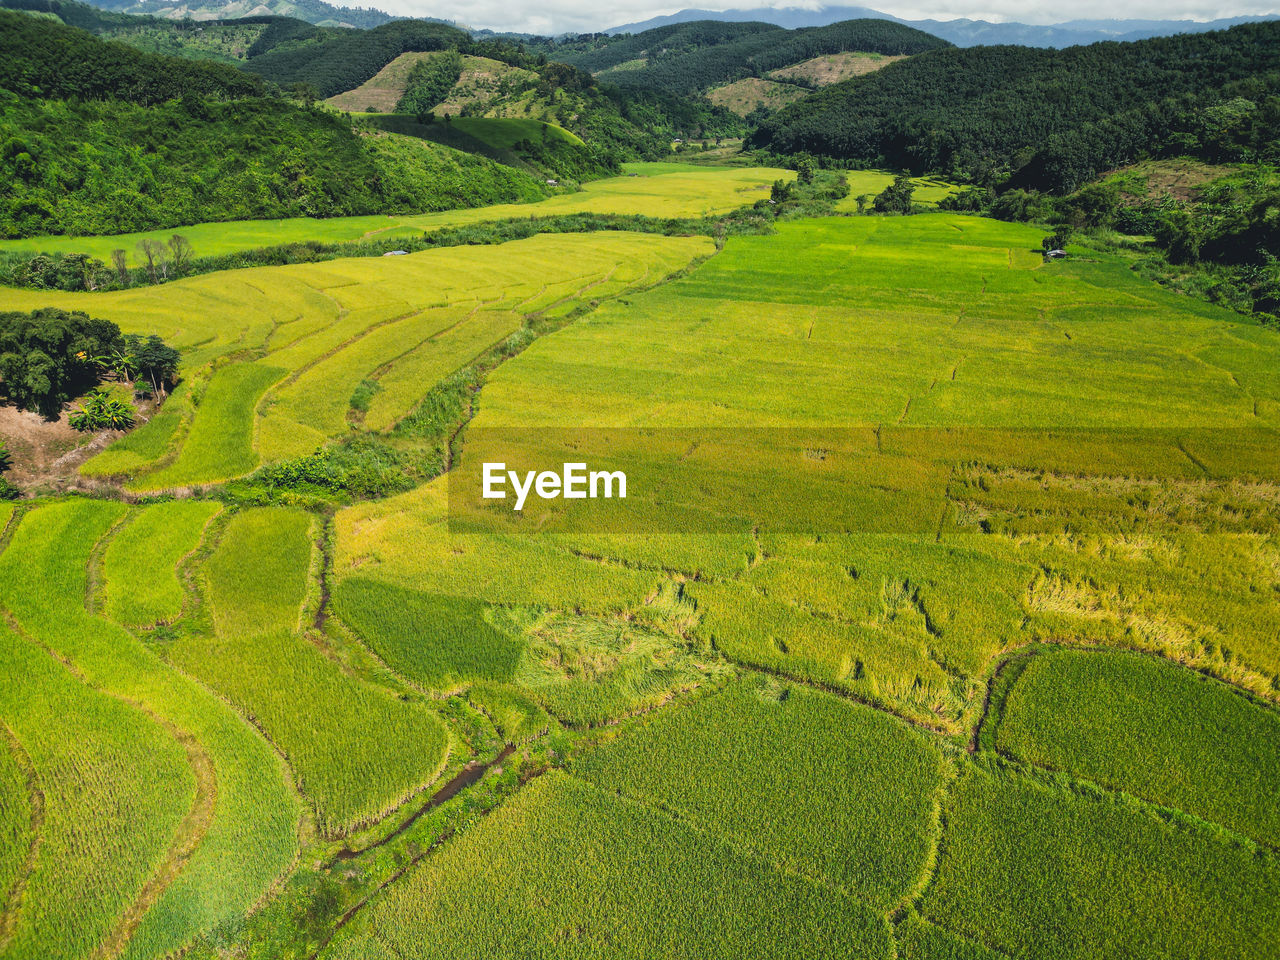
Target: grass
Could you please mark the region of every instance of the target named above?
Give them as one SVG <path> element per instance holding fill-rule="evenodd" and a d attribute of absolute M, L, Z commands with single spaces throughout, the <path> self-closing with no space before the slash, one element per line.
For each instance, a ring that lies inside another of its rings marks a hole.
<path fill-rule="evenodd" d="M 807 96 L 810 91 L 804 87 L 768 79 L 748 78 L 714 88 L 707 93 L 706 98 L 712 103 L 744 117 L 762 106 L 771 111 L 775 111 Z"/>
<path fill-rule="evenodd" d="M 199 501 L 172 501 L 154 505 L 135 512 L 119 533 L 112 538 L 104 554 L 105 612 L 113 620 L 128 627 L 143 628 L 173 621 L 181 615 L 185 594 L 177 573 L 177 564 L 199 544 L 207 524 L 219 509 L 217 504 Z"/>
<path fill-rule="evenodd" d="M 128 713 L 148 716 L 182 734 L 194 755 L 205 758 L 216 788 L 216 801 L 192 825 L 202 836 L 179 873 L 148 895 L 149 904 L 123 954 L 127 958 L 151 958 L 179 950 L 199 935 L 243 917 L 291 862 L 296 847 L 299 809 L 281 761 L 245 721 L 205 689 L 167 665 L 123 629 L 87 611 L 88 570 L 94 546 L 129 510 L 124 505 L 101 501 L 71 500 L 40 507 L 27 513 L 0 560 L 0 600 L 24 630 L 70 664 L 88 687 L 128 704 Z M 117 899 L 110 915 L 91 926 L 65 925 L 56 936 L 40 938 L 42 955 L 61 948 L 82 954 L 74 945 L 98 941 L 127 899 Z M 130 786 L 163 796 L 170 791 L 140 775 L 136 765 L 127 773 Z M 71 906 L 64 896 L 51 894 L 36 903 Z M 28 589 L 33 577 L 43 585 L 39 592 Z M 54 881 L 65 892 L 65 876 Z M 89 856 L 103 853 L 90 847 Z"/>
<path fill-rule="evenodd" d="M 215 630 L 219 637 L 228 638 L 298 630 L 302 603 L 307 591 L 307 577 L 311 561 L 311 516 L 304 511 L 284 508 L 259 508 L 238 513 L 232 517 L 216 549 L 209 558 L 205 571 Z"/>
<path fill-rule="evenodd" d="M 935 795 L 942 782 L 942 759 L 933 743 L 904 724 L 875 711 L 819 692 L 753 677 L 678 709 L 668 709 L 573 763 L 572 772 L 603 789 L 653 805 L 786 872 L 802 874 L 854 896 L 881 910 L 890 910 L 922 884 L 930 860 L 936 824 Z"/>
<path fill-rule="evenodd" d="M 359 86 L 329 98 L 326 102 L 337 109 L 350 112 L 364 112 L 373 107 L 376 111 L 388 112 L 393 110 L 404 93 L 410 72 L 417 63 L 431 57 L 432 53 L 408 52 L 396 57 L 371 78 Z"/>
<path fill-rule="evenodd" d="M 793 957 L 891 958 L 891 940 L 885 919 L 857 903 L 805 880 L 778 871 L 664 815 L 597 790 L 560 772 L 551 772 L 527 785 L 518 796 L 431 856 L 364 910 L 323 954 L 326 960 L 348 960 L 390 957 L 523 956 L 609 957 L 621 951 L 650 958 Z"/>
<path fill-rule="evenodd" d="M 547 137 L 583 146 L 583 141 L 573 133 L 554 124 L 528 119 L 471 117 L 454 117 L 449 124 L 466 134 L 495 148 L 508 149 L 521 141 L 528 140 L 537 142 Z"/>
<path fill-rule="evenodd" d="M 1280 867 L 1275 857 L 1186 821 L 1164 818 L 1135 803 L 1085 792 L 1057 789 L 1016 775 L 966 769 L 952 795 L 947 814 L 948 833 L 935 882 L 924 902 L 923 915 L 976 941 L 1015 956 L 1091 958 L 1264 958 L 1274 953 L 1274 905 L 1280 895 Z"/>
<path fill-rule="evenodd" d="M 1033 657 L 1012 688 L 996 732 L 996 744 L 1002 752 L 1216 822 L 1238 833 L 1275 847 L 1280 846 L 1280 792 L 1275 781 L 1280 767 L 1280 713 L 1251 703 L 1225 685 L 1157 658 L 1126 653 L 1096 653 L 1061 650 Z"/>

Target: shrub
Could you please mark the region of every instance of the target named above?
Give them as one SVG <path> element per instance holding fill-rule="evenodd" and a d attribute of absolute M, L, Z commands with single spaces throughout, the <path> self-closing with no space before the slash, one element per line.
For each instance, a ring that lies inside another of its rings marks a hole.
<path fill-rule="evenodd" d="M 132 405 L 125 401 L 111 396 L 110 392 L 103 388 L 96 388 L 85 397 L 82 408 L 69 416 L 69 423 L 74 429 L 82 431 L 94 431 L 104 429 L 125 429 L 133 424 L 136 412 Z"/>

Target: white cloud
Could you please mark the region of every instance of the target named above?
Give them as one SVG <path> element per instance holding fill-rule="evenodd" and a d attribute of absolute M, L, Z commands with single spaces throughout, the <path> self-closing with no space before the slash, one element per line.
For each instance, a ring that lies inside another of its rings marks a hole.
<path fill-rule="evenodd" d="M 438 17 L 481 28 L 543 34 L 597 30 L 690 8 L 723 10 L 763 7 L 817 9 L 832 5 L 815 0 L 783 0 L 777 3 L 764 0 L 693 0 L 683 5 L 654 6 L 653 0 L 617 0 L 607 5 L 578 0 L 363 0 L 353 0 L 358 4 L 369 4 L 399 15 Z M 1246 3 L 1227 9 L 1202 0 L 1130 0 L 1119 10 L 1114 0 L 1078 0 L 1066 7 L 1057 3 L 1010 0 L 911 0 L 877 3 L 872 0 L 848 0 L 847 6 L 862 5 L 906 19 L 972 19 L 1050 24 L 1068 19 L 1182 19 L 1205 20 L 1234 16 L 1276 13 L 1274 2 Z"/>

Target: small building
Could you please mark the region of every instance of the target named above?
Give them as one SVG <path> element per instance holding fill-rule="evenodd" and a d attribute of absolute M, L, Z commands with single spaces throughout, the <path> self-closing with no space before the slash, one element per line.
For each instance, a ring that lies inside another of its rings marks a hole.
<path fill-rule="evenodd" d="M 1046 252 L 1044 255 L 1046 259 L 1056 259 L 1065 258 L 1067 255 L 1066 251 L 1062 249 L 1053 249 Z"/>
<path fill-rule="evenodd" d="M 407 255 L 407 251 L 401 250 L 395 250 L 383 254 L 384 257 L 395 256 L 400 256 Z"/>

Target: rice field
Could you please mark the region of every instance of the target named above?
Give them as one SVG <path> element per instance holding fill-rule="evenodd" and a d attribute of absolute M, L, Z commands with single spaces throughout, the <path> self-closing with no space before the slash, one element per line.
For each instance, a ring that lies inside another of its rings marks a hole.
<path fill-rule="evenodd" d="M 607 957 L 622 951 L 652 958 L 791 957 L 891 958 L 891 935 L 886 921 L 856 901 L 776 869 L 660 813 L 600 791 L 561 772 L 551 772 L 526 785 L 521 794 L 413 869 L 343 931 L 323 955 L 328 960 L 368 960 L 394 957 L 533 956 Z"/>
<path fill-rule="evenodd" d="M 878 712 L 823 693 L 754 677 L 679 709 L 659 713 L 651 721 L 592 752 L 573 765 L 572 772 L 605 791 L 631 797 L 665 811 L 751 855 L 854 896 L 879 909 L 889 911 L 924 882 L 936 828 L 935 796 L 943 780 L 942 761 L 934 743 L 904 724 Z"/>
<path fill-rule="evenodd" d="M 1146 282 L 1104 250 L 1046 265 L 1035 227 L 937 213 L 780 222 L 773 235 L 706 238 L 546 235 L 499 246 L 228 272 L 144 290 L 51 299 L 167 336 L 186 350 L 187 378 L 156 418 L 94 459 L 85 471 L 181 498 L 142 505 L 74 497 L 32 502 L 0 536 L 0 659 L 28 683 L 0 685 L 0 955 L 21 957 L 318 956 L 333 960 L 447 956 L 678 957 L 802 956 L 935 960 L 1271 957 L 1280 887 L 1275 792 L 1280 552 L 1280 387 L 1275 332 Z M 487 373 L 449 474 L 395 494 L 343 505 L 200 489 L 343 438 L 390 431 L 437 384 L 520 330 L 522 347 Z M 617 458 L 634 478 L 629 498 L 467 527 L 465 474 L 502 450 L 514 464 Z M 618 195 L 691 204 L 702 169 L 650 166 Z M 84 886 L 75 900 L 54 893 L 69 876 Z M 854 172 L 855 194 L 882 174 Z"/>
<path fill-rule="evenodd" d="M 196 783 L 180 744 L 160 723 L 117 698 L 90 687 L 36 643 L 0 625 L 0 652 L 6 677 L 24 679 L 0 685 L 0 707 L 9 741 L 6 746 L 3 884 L 8 904 L 0 944 L 6 956 L 78 957 L 87 955 L 109 935 L 120 916 L 162 861 L 195 797 Z"/>
<path fill-rule="evenodd" d="M 231 518 L 205 568 L 215 632 L 220 638 L 299 630 L 302 604 L 307 592 L 307 578 L 311 563 L 312 545 L 310 538 L 312 519 L 305 511 L 282 508 L 261 508 L 239 512 Z"/>
<path fill-rule="evenodd" d="M 738 433 L 743 450 L 725 449 L 742 488 L 774 488 L 778 477 L 795 474 L 784 428 L 844 428 L 834 451 L 859 480 L 838 499 L 824 494 L 822 471 L 769 500 L 705 500 L 724 472 L 713 454 L 673 481 L 756 535 L 755 541 L 691 536 L 639 522 L 606 536 L 587 528 L 550 537 L 452 535 L 448 523 L 448 488 L 443 482 L 339 513 L 336 574 L 499 604 L 528 604 L 601 616 L 635 610 L 676 571 L 695 580 L 683 587 L 698 611 L 687 632 L 734 661 L 825 685 L 942 730 L 957 730 L 975 718 L 985 666 L 1003 649 L 1058 625 L 1041 611 L 1045 565 L 1064 563 L 1052 543 L 1025 540 L 1000 525 L 1005 488 L 1022 511 L 1038 506 L 1058 518 L 1074 472 L 1131 469 L 1137 456 L 1165 490 L 1207 482 L 1178 444 L 1197 444 L 1195 460 L 1226 477 L 1245 463 L 1273 478 L 1273 457 L 1253 455 L 1274 436 L 1275 418 L 1259 400 L 1280 388 L 1253 372 L 1272 347 L 1269 332 L 1153 286 L 1106 261 L 1043 265 L 1035 229 L 969 217 L 936 214 L 904 218 L 853 218 L 780 224 L 776 236 L 731 238 L 722 252 L 688 277 L 602 306 L 588 318 L 537 342 L 493 373 L 468 436 L 522 437 L 524 445 L 554 462 L 557 429 L 648 429 L 689 424 Z M 1249 664 L 1263 686 L 1276 670 L 1266 622 L 1276 601 L 1235 577 L 1198 573 L 1194 617 L 1213 610 L 1213 627 L 1231 631 L 1231 659 L 1216 661 L 1223 675 Z M 1172 591 L 1118 566 L 1111 591 L 1129 606 L 1161 603 Z M 657 438 L 635 455 L 639 470 L 666 470 Z M 977 457 L 992 467 L 958 475 L 956 462 Z M 1064 561 L 1092 565 L 1095 580 L 1109 569 L 1089 556 Z M 641 505 L 635 517 L 661 520 L 663 507 Z M 1208 538 L 1199 550 L 1219 558 L 1224 541 Z M 666 509 L 682 496 L 665 483 L 660 492 Z M 1016 467 L 1047 463 L 1021 483 Z M 795 528 L 841 536 L 798 537 Z M 846 514 L 824 514 L 837 501 Z"/>
<path fill-rule="evenodd" d="M 1129 958 L 1260 958 L 1273 956 L 1275 905 L 1280 894 L 1280 865 L 1273 855 L 1185 819 L 1168 818 L 1118 797 L 1063 789 L 1008 773 L 966 770 L 952 792 L 947 814 L 948 834 L 935 881 L 923 904 L 923 915 L 976 941 L 1016 957 Z"/>
<path fill-rule="evenodd" d="M 1132 654 L 1059 650 L 1033 657 L 1011 688 L 995 735 L 998 750 L 1043 767 L 1062 771 L 1167 807 L 1174 807 L 1276 848 L 1280 841 L 1280 712 L 1252 702 L 1226 685 L 1157 658 Z"/>
<path fill-rule="evenodd" d="M 185 593 L 177 571 L 178 563 L 197 548 L 209 523 L 218 511 L 218 504 L 198 501 L 171 501 L 156 504 L 134 512 L 120 531 L 110 541 L 103 556 L 104 610 L 108 617 L 127 627 L 144 628 L 173 621 L 181 615 Z"/>
<path fill-rule="evenodd" d="M 112 732 L 151 727 L 150 742 L 134 738 L 150 758 L 177 757 L 180 766 L 165 775 L 187 785 L 171 790 L 164 776 L 147 777 L 136 763 L 119 774 L 126 790 L 137 794 L 139 803 L 170 805 L 169 832 L 134 865 L 135 875 L 107 898 L 70 901 L 58 894 L 30 898 L 35 910 L 83 908 L 85 912 L 33 933 L 42 955 L 84 956 L 109 937 L 117 937 L 126 957 L 157 958 L 185 946 L 195 937 L 242 917 L 291 863 L 296 849 L 300 807 L 280 759 L 246 721 L 192 680 L 172 669 L 130 633 L 87 610 L 90 559 L 99 540 L 112 533 L 129 509 L 120 503 L 71 499 L 27 511 L 0 559 L 0 601 L 27 635 L 49 651 L 38 653 L 101 702 L 113 704 Z M 108 824 L 122 797 L 87 798 L 75 785 L 75 766 L 60 765 L 51 770 L 42 790 L 51 805 L 81 799 L 93 805 L 83 822 Z M 95 884 L 105 879 L 86 866 L 45 881 L 62 891 L 68 875 Z M 166 820 L 143 816 L 136 822 L 125 813 L 126 822 L 149 829 Z M 67 739 L 91 749 L 106 734 Z M 4 687 L 36 697 L 42 685 Z M 89 843 L 87 855 L 110 856 L 108 849 Z M 131 747 L 110 751 L 115 758 L 135 756 Z M 39 592 L 28 589 L 33 577 L 43 585 Z M 62 711 L 68 722 L 82 711 Z M 80 821 L 68 828 L 76 836 Z"/>
<path fill-rule="evenodd" d="M 410 411 L 436 381 L 464 366 L 520 328 L 531 315 L 559 316 L 587 303 L 656 283 L 714 249 L 710 239 L 624 234 L 602 236 L 542 235 L 498 246 L 448 248 L 393 258 L 352 259 L 317 264 L 251 269 L 193 278 L 160 287 L 110 293 L 47 295 L 43 298 L 111 319 L 125 330 L 157 330 L 185 353 L 184 374 L 190 378 L 156 418 L 85 466 L 87 475 L 124 475 L 132 491 L 153 492 L 213 483 L 248 474 L 261 463 L 308 455 L 324 442 L 350 434 L 354 423 L 385 430 Z M 380 388 L 362 418 L 351 404 L 356 388 L 367 380 Z"/>

